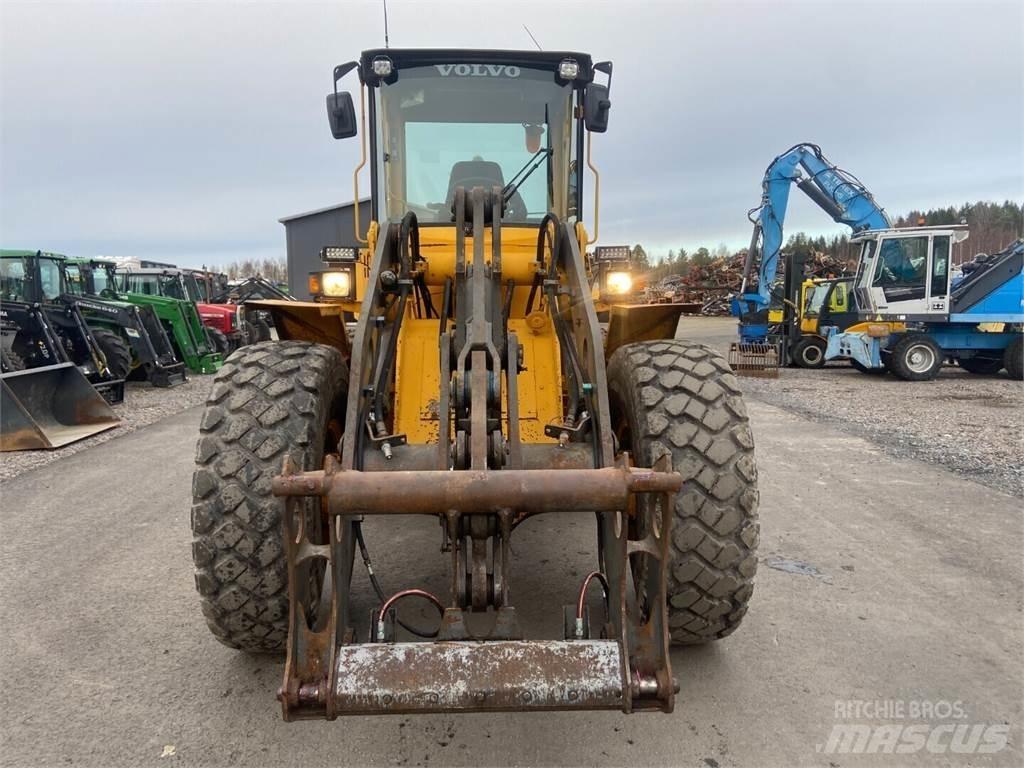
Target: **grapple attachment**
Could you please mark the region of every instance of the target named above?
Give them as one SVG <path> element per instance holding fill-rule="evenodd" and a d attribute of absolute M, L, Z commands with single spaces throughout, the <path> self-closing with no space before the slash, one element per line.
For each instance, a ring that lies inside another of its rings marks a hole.
<path fill-rule="evenodd" d="M 728 362 L 735 373 L 740 376 L 768 378 L 778 378 L 782 356 L 781 346 L 778 342 L 767 341 L 763 342 L 735 342 L 731 343 L 728 356 Z"/>
<path fill-rule="evenodd" d="M 0 389 L 2 393 L 0 408 L 0 451 L 11 451 L 35 449 L 54 449 L 118 426 L 120 421 L 104 398 L 73 363 L 62 363 L 54 365 L 34 368 L 0 375 Z"/>

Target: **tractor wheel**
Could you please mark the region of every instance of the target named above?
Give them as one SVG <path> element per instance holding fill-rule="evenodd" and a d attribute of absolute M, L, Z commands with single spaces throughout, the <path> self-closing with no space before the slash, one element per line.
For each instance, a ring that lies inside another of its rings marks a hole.
<path fill-rule="evenodd" d="M 283 650 L 288 632 L 288 586 L 281 517 L 285 502 L 271 495 L 271 479 L 280 472 L 286 454 L 303 470 L 321 469 L 326 450 L 333 451 L 340 437 L 349 372 L 337 349 L 305 342 L 290 341 L 242 346 L 217 373 L 201 422 L 194 474 L 191 521 L 196 584 L 205 618 L 212 633 L 225 645 L 250 652 L 273 652 Z M 319 522 L 319 504 L 311 500 L 306 513 Z"/>
<path fill-rule="evenodd" d="M 944 360 L 943 352 L 933 339 L 924 334 L 916 333 L 903 335 L 892 348 L 889 366 L 893 374 L 906 381 L 926 381 L 935 379 L 941 370 Z"/>
<path fill-rule="evenodd" d="M 957 362 L 961 368 L 970 373 L 980 375 L 990 375 L 998 373 L 1004 366 L 1003 356 L 1001 353 L 996 357 L 990 357 L 979 354 L 969 358 L 959 358 Z"/>
<path fill-rule="evenodd" d="M 826 345 L 822 339 L 812 336 L 805 336 L 798 341 L 794 347 L 792 355 L 793 360 L 797 367 L 808 369 L 816 369 L 824 367 L 826 361 L 825 357 Z"/>
<path fill-rule="evenodd" d="M 0 372 L 5 373 L 20 371 L 26 368 L 25 362 L 19 354 L 12 348 L 0 348 Z"/>
<path fill-rule="evenodd" d="M 740 625 L 752 594 L 757 561 L 756 552 L 759 537 L 757 477 L 751 432 L 738 381 L 721 355 L 707 346 L 680 340 L 635 343 L 616 350 L 608 364 L 608 383 L 614 427 L 622 449 L 629 450 L 640 466 L 649 466 L 667 453 L 684 481 L 683 490 L 676 496 L 672 534 L 673 562 L 669 569 L 667 600 L 671 641 L 680 644 L 698 644 L 728 636 Z"/>
<path fill-rule="evenodd" d="M 231 352 L 231 346 L 225 334 L 218 329 L 207 326 L 206 332 L 209 343 L 213 350 L 218 353 L 226 360 Z"/>
<path fill-rule="evenodd" d="M 1024 335 L 1019 334 L 1009 344 L 1004 353 L 1004 365 L 1011 379 L 1020 380 L 1024 379 Z"/>
<path fill-rule="evenodd" d="M 132 354 L 128 345 L 120 335 L 106 328 L 90 329 L 98 347 L 106 359 L 107 367 L 111 375 L 116 379 L 126 379 L 132 371 Z"/>

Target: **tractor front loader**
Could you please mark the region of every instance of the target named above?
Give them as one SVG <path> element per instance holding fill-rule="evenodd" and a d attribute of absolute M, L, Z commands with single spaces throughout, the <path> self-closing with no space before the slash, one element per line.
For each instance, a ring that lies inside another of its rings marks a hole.
<path fill-rule="evenodd" d="M 201 422 L 193 487 L 192 529 L 196 580 L 208 626 L 223 644 L 249 651 L 286 651 L 284 678 L 278 695 L 286 720 L 362 714 L 513 710 L 671 710 L 678 687 L 670 666 L 669 642 L 700 643 L 726 636 L 740 624 L 752 592 L 758 534 L 756 477 L 752 439 L 737 381 L 720 354 L 702 345 L 674 339 L 673 307 L 631 315 L 628 305 L 612 311 L 607 344 L 598 319 L 599 271 L 587 252 L 581 193 L 590 135 L 607 127 L 611 65 L 581 53 L 389 49 L 364 52 L 360 61 L 338 67 L 327 108 L 335 137 L 355 136 L 358 121 L 373 164 L 368 241 L 324 249 L 330 260 L 315 276 L 320 302 L 254 302 L 272 314 L 281 340 L 242 347 L 220 369 Z M 541 515 L 596 517 L 594 563 L 571 604 L 549 606 L 565 630 L 556 637 L 534 638 L 517 611 L 512 540 L 518 527 Z M 367 541 L 375 516 L 420 515 L 438 519 L 447 594 L 436 594 L 415 583 L 388 595 L 370 568 Z M 358 557 L 366 564 L 378 601 L 368 618 L 355 610 L 352 576 Z M 439 617 L 433 628 L 418 627 L 398 612 L 412 597 L 434 605 Z M 357 69 L 371 126 L 336 82 Z"/>
<path fill-rule="evenodd" d="M 86 318 L 95 336 L 112 351 L 107 353 L 108 362 L 114 368 L 113 360 L 119 368 L 118 375 L 126 378 L 134 372 L 143 373 L 154 387 L 167 388 L 186 382 L 185 364 L 176 358 L 172 343 L 152 306 L 139 306 L 118 298 L 114 276 L 115 263 L 98 260 L 72 259 L 64 263 L 65 282 L 68 292 L 62 298 L 65 303 L 76 305 Z M 119 348 L 113 348 L 113 338 L 120 341 Z"/>

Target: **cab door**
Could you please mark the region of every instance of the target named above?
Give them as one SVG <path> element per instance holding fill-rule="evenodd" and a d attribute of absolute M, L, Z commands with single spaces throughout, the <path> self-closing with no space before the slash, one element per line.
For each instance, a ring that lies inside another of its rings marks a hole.
<path fill-rule="evenodd" d="M 932 237 L 927 234 L 914 234 L 906 235 L 892 234 L 880 238 L 870 284 L 871 301 L 877 311 L 885 315 L 901 318 L 928 314 L 929 300 L 928 291 L 930 258 Z"/>
<path fill-rule="evenodd" d="M 844 278 L 831 281 L 828 285 L 828 290 L 823 300 L 820 315 L 819 327 L 836 326 L 842 331 L 860 321 L 853 288 L 854 284 L 854 278 Z"/>

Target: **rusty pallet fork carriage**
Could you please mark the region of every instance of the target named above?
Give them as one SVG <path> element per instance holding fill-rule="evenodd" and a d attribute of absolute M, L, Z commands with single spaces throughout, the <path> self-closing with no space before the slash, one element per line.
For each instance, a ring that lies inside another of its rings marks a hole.
<path fill-rule="evenodd" d="M 522 158 L 509 164 L 523 169 L 506 185 L 498 163 L 473 159 L 443 170 L 448 199 L 432 206 L 406 204 L 407 195 L 374 194 L 367 248 L 325 248 L 335 259 L 309 283 L 323 291 L 316 302 L 255 302 L 272 315 L 281 340 L 241 347 L 218 374 L 202 420 L 193 485 L 193 554 L 204 616 L 217 639 L 240 650 L 286 652 L 284 679 L 278 695 L 286 720 L 389 713 L 587 709 L 672 711 L 678 685 L 671 672 L 669 644 L 717 640 L 738 628 L 752 593 L 758 533 L 753 445 L 737 381 L 721 356 L 702 345 L 674 339 L 678 307 L 603 304 L 581 217 L 585 130 L 602 133 L 607 122 L 608 86 L 594 83 L 594 73 L 612 71 L 581 53 L 390 49 L 364 52 L 361 62 L 336 68 L 336 80 L 357 67 L 363 87 L 372 91 L 371 116 L 395 136 L 406 135 L 403 109 L 427 109 L 415 120 L 476 124 L 485 108 Z M 558 638 L 528 639 L 514 602 L 512 540 L 518 525 L 540 514 L 596 518 L 595 562 L 570 605 L 550 606 L 564 628 Z M 415 584 L 387 595 L 371 569 L 364 534 L 378 516 L 425 515 L 440 522 L 448 594 L 436 595 Z M 406 623 L 397 609 L 410 596 L 432 603 L 441 618 L 431 632 Z M 352 575 L 359 554 L 379 600 L 368 618 L 354 607 Z M 337 93 L 327 98 L 335 137 L 354 135 L 356 119 L 350 96 Z M 547 161 L 548 168 L 526 206 L 515 181 Z M 394 151 L 387 184 L 398 184 L 407 152 Z M 565 180 L 572 174 L 577 192 L 573 207 Z M 567 139 L 556 152 L 549 144 L 555 131 Z M 396 82 L 419 94 L 409 99 Z"/>

